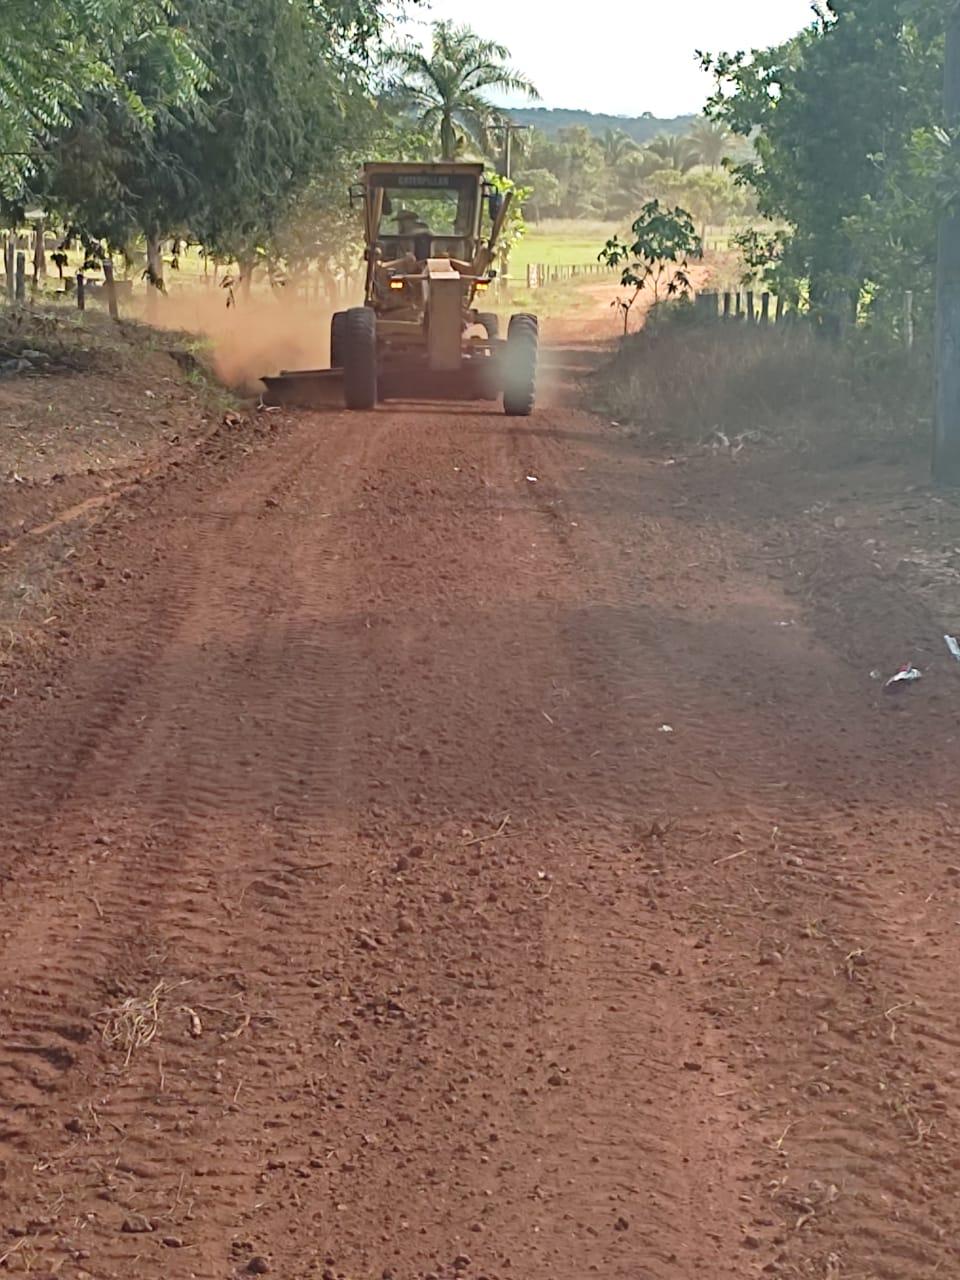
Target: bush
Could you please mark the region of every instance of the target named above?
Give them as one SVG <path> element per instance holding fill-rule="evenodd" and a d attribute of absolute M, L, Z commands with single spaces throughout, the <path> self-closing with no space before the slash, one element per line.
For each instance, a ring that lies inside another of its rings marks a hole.
<path fill-rule="evenodd" d="M 803 448 L 818 448 L 845 441 L 926 444 L 932 410 L 932 377 L 928 358 L 910 354 L 878 336 L 858 331 L 843 342 L 832 342 L 800 326 L 749 326 L 745 323 L 704 324 L 687 309 L 671 305 L 657 310 L 643 330 L 624 339 L 612 360 L 597 373 L 591 401 L 612 419 L 651 440 L 665 444 L 701 442 L 719 432 L 732 439 L 749 431 Z"/>

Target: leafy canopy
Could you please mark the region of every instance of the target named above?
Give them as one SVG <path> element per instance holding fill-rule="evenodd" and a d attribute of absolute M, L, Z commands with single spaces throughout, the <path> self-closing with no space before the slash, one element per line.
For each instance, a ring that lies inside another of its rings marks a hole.
<path fill-rule="evenodd" d="M 174 101 L 159 95 L 160 106 L 147 117 L 105 84 L 87 90 L 71 120 L 42 139 L 24 194 L 40 200 L 86 236 L 122 248 L 142 233 L 154 241 L 177 235 L 199 240 L 216 256 L 250 262 L 269 256 L 304 192 L 325 172 L 343 176 L 343 163 L 378 126 L 378 113 L 368 89 L 364 50 L 382 10 L 368 0 L 333 0 L 178 0 L 170 15 L 203 61 L 204 77 L 189 100 Z M 120 51 L 109 71 L 113 79 L 123 78 L 139 102 L 158 98 L 156 61 Z"/>
<path fill-rule="evenodd" d="M 148 124 L 162 106 L 186 106 L 205 79 L 202 59 L 176 20 L 169 0 L 6 0 L 0 25 L 0 186 L 8 195 L 16 192 L 42 141 L 76 115 L 90 91 L 108 92 L 138 120 Z M 130 61 L 153 67 L 152 93 L 144 96 L 127 74 Z"/>
<path fill-rule="evenodd" d="M 782 285 L 807 294 L 815 310 L 835 309 L 850 291 L 879 300 L 904 287 L 921 289 L 930 283 L 935 258 L 936 222 L 941 203 L 938 190 L 944 19 L 954 0 L 834 0 L 817 7 L 815 21 L 795 39 L 769 50 L 701 57 L 718 84 L 707 111 L 715 121 L 754 143 L 756 155 L 733 169 L 739 181 L 755 192 L 760 213 L 788 230 L 770 246 L 772 267 Z"/>

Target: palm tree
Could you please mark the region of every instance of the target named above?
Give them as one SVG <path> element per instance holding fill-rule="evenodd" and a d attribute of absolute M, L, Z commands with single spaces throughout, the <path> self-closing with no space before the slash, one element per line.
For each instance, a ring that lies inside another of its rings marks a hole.
<path fill-rule="evenodd" d="M 401 100 L 406 102 L 417 112 L 420 128 L 439 138 L 441 159 L 454 160 L 468 142 L 485 152 L 490 150 L 490 132 L 504 117 L 485 97 L 483 90 L 502 90 L 521 93 L 533 100 L 539 96 L 530 80 L 508 64 L 509 51 L 502 45 L 484 39 L 468 27 L 442 21 L 434 24 L 430 53 L 411 43 L 389 52 L 386 61 L 395 74 L 393 85 Z"/>
<path fill-rule="evenodd" d="M 645 146 L 645 152 L 657 160 L 659 169 L 673 169 L 683 173 L 688 172 L 700 162 L 698 155 L 689 139 L 676 135 L 661 135 Z"/>
<path fill-rule="evenodd" d="M 606 128 L 601 141 L 603 149 L 605 163 L 608 168 L 619 170 L 625 161 L 637 152 L 638 148 L 636 142 L 621 129 Z"/>
<path fill-rule="evenodd" d="M 700 163 L 715 169 L 719 167 L 729 152 L 734 137 L 723 124 L 706 119 L 700 119 L 688 135 L 688 141 L 694 149 Z"/>

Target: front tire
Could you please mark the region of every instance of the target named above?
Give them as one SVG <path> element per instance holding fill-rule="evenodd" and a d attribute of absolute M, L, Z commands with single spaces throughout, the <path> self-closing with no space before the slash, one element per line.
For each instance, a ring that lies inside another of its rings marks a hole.
<path fill-rule="evenodd" d="M 535 403 L 537 370 L 539 358 L 539 332 L 537 316 L 519 314 L 511 317 L 504 356 L 504 383 L 503 402 L 504 412 L 509 416 L 530 416 Z"/>
<path fill-rule="evenodd" d="M 353 410 L 368 410 L 375 407 L 378 397 L 378 379 L 376 317 L 372 309 L 360 306 L 344 313 L 342 354 L 343 360 L 344 386 L 346 408 Z"/>

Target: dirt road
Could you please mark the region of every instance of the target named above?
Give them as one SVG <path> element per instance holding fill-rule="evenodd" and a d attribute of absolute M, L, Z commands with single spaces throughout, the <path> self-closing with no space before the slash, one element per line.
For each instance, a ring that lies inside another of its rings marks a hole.
<path fill-rule="evenodd" d="M 738 1280 L 755 1275 L 888 1280 L 960 1274 L 958 1183 L 956 718 L 932 690 L 884 700 L 851 645 L 898 651 L 923 620 L 897 608 L 882 582 L 859 583 L 855 624 L 771 575 L 784 487 L 742 482 L 734 466 L 666 467 L 574 408 L 563 384 L 585 357 L 560 351 L 552 401 L 527 422 L 510 422 L 479 406 L 393 405 L 370 415 L 275 415 L 258 437 L 214 440 L 196 463 L 135 489 L 76 552 L 57 663 L 25 671 L 0 710 L 0 894 L 0 1268 L 36 1276 L 221 1280 L 243 1274 L 385 1280 L 428 1276 L 499 1280 Z M 843 562 L 821 558 L 844 601 Z"/>

